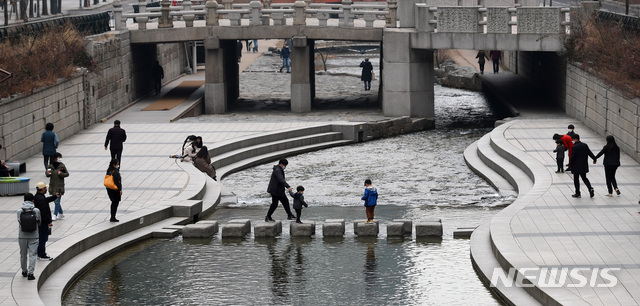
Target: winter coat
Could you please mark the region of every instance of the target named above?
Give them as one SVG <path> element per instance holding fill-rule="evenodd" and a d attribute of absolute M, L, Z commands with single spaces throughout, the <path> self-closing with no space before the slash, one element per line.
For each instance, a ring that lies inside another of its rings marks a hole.
<path fill-rule="evenodd" d="M 115 168 L 110 168 L 106 171 L 106 175 L 112 175 L 114 180 L 114 182 L 118 189 L 116 190 L 118 191 L 122 191 L 122 187 L 121 176 L 119 172 L 119 169 Z"/>
<path fill-rule="evenodd" d="M 293 198 L 293 208 L 296 209 L 302 209 L 302 206 L 307 207 L 308 207 L 307 203 L 304 201 L 304 197 L 302 193 L 297 193 L 299 192 L 294 193 L 293 191 L 289 191 L 289 193 Z"/>
<path fill-rule="evenodd" d="M 37 222 L 37 225 L 40 225 L 42 221 L 40 209 L 36 208 L 33 202 L 29 201 L 24 201 L 21 209 L 17 210 L 17 217 L 19 225 L 19 239 L 26 238 L 39 238 L 39 232 L 37 229 L 32 232 L 26 232 L 22 231 L 22 225 L 20 224 L 21 214 L 26 211 L 33 210 L 35 214 Z"/>
<path fill-rule="evenodd" d="M 106 147 L 110 144 L 108 143 L 111 142 L 111 146 L 110 149 L 114 151 L 122 150 L 123 148 L 123 142 L 125 142 L 127 137 L 124 129 L 120 128 L 120 126 L 115 126 L 110 129 L 109 130 L 107 134 L 104 146 Z"/>
<path fill-rule="evenodd" d="M 211 159 L 210 157 L 204 158 L 200 158 L 196 157 L 193 159 L 193 163 L 196 168 L 202 172 L 206 173 L 208 176 L 214 179 L 216 178 L 216 171 L 211 164 Z"/>
<path fill-rule="evenodd" d="M 556 152 L 556 158 L 560 160 L 564 159 L 564 153 L 566 150 L 566 149 L 563 144 L 558 144 L 560 145 L 557 145 L 556 149 L 553 150 L 553 152 Z"/>
<path fill-rule="evenodd" d="M 365 207 L 372 206 L 376 206 L 377 204 L 378 193 L 376 188 L 372 185 L 365 188 L 364 196 L 361 199 L 365 201 L 364 204 Z"/>
<path fill-rule="evenodd" d="M 490 56 L 493 62 L 494 61 L 499 61 L 501 58 L 501 51 L 496 50 L 492 50 L 491 52 L 490 50 Z"/>
<path fill-rule="evenodd" d="M 50 208 L 49 203 L 55 200 L 58 196 L 51 196 L 46 198 L 44 194 L 37 192 L 34 197 L 34 203 L 35 207 L 39 209 L 41 214 L 41 224 L 47 224 L 47 225 L 52 223 L 52 219 L 51 215 L 52 215 Z"/>
<path fill-rule="evenodd" d="M 570 136 L 568 135 L 564 135 L 560 138 L 563 143 L 563 144 L 568 151 L 568 155 L 570 159 L 572 155 L 572 150 L 574 145 Z"/>
<path fill-rule="evenodd" d="M 597 159 L 598 158 L 604 154 L 604 156 L 603 165 L 608 166 L 620 166 L 620 150 L 618 146 L 611 146 L 609 147 L 605 145 L 601 151 L 597 154 L 595 158 Z"/>
<path fill-rule="evenodd" d="M 200 148 L 196 147 L 195 142 L 196 141 L 190 141 L 185 144 L 183 148 L 183 156 L 181 160 L 181 161 L 186 162 L 192 162 L 195 155 L 199 152 Z"/>
<path fill-rule="evenodd" d="M 290 49 L 287 47 L 283 47 L 280 51 L 280 58 L 286 59 L 290 57 Z"/>
<path fill-rule="evenodd" d="M 285 176 L 284 169 L 278 165 L 275 165 L 273 168 L 272 174 L 268 185 L 267 192 L 274 196 L 280 196 L 285 197 L 285 188 L 290 188 L 290 186 L 285 180 Z"/>
<path fill-rule="evenodd" d="M 488 58 L 484 51 L 479 51 L 476 56 L 475 58 L 478 58 L 478 63 L 480 64 L 484 64 L 485 62 L 485 58 L 488 59 Z"/>
<path fill-rule="evenodd" d="M 55 162 L 50 164 L 46 176 L 50 178 L 49 189 L 49 194 L 54 195 L 59 192 L 62 196 L 65 192 L 65 187 L 64 178 L 69 176 L 68 170 L 64 164 Z M 60 170 L 61 174 L 57 174 Z"/>
<path fill-rule="evenodd" d="M 571 169 L 572 174 L 585 174 L 589 172 L 588 157 L 590 157 L 595 160 L 596 158 L 595 156 L 589 148 L 588 145 L 582 142 L 576 142 L 573 147 L 573 151 L 570 159 Z"/>
<path fill-rule="evenodd" d="M 41 141 L 43 144 L 43 155 L 54 155 L 59 144 L 59 140 L 56 133 L 52 131 L 46 131 L 42 133 L 41 137 Z"/>
<path fill-rule="evenodd" d="M 373 66 L 372 66 L 371 62 L 367 61 L 364 61 L 360 63 L 360 67 L 362 67 L 361 81 L 371 81 L 372 79 Z"/>

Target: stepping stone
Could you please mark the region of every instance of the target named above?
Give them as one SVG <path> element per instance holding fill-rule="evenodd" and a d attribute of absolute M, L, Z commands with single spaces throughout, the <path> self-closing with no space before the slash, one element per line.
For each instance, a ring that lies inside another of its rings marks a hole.
<path fill-rule="evenodd" d="M 259 222 L 254 225 L 254 237 L 275 237 L 279 234 L 281 233 L 281 221 L 276 221 L 278 222 Z"/>
<path fill-rule="evenodd" d="M 173 238 L 179 235 L 180 235 L 180 230 L 176 229 L 172 229 L 164 228 L 152 232 L 152 237 L 155 238 Z"/>
<path fill-rule="evenodd" d="M 387 237 L 393 237 L 404 236 L 405 234 L 405 223 L 403 222 L 391 222 L 386 224 L 387 228 Z"/>
<path fill-rule="evenodd" d="M 406 235 L 410 235 L 412 234 L 413 222 L 411 219 L 395 219 L 391 222 L 399 222 L 404 223 L 404 232 Z"/>
<path fill-rule="evenodd" d="M 327 219 L 326 218 L 325 223 L 341 223 L 344 227 L 345 223 L 345 219 Z"/>
<path fill-rule="evenodd" d="M 470 238 L 472 234 L 476 227 L 462 227 L 455 230 L 454 229 L 453 236 L 455 238 Z"/>
<path fill-rule="evenodd" d="M 423 220 L 416 222 L 415 227 L 416 237 L 442 237 L 443 233 L 442 223 L 441 223 L 440 219 L 434 219 L 430 220 Z"/>
<path fill-rule="evenodd" d="M 359 236 L 377 236 L 379 232 L 379 226 L 377 221 L 375 221 L 368 223 L 364 223 L 367 221 L 363 220 L 357 220 L 355 221 L 354 222 L 354 233 Z"/>
<path fill-rule="evenodd" d="M 293 237 L 300 237 L 302 236 L 307 237 L 311 236 L 315 234 L 315 222 L 311 221 L 305 221 L 304 223 L 300 224 L 293 222 L 290 223 L 290 235 Z"/>
<path fill-rule="evenodd" d="M 244 225 L 243 231 L 244 229 L 244 234 L 247 234 L 251 232 L 251 221 L 248 219 L 232 219 L 226 224 L 240 224 Z"/>
<path fill-rule="evenodd" d="M 222 231 L 221 232 L 222 238 L 240 238 L 244 237 L 247 233 L 246 229 L 245 228 L 245 224 L 239 223 L 228 223 L 222 227 Z"/>
<path fill-rule="evenodd" d="M 216 223 L 203 223 L 189 224 L 184 227 L 182 231 L 183 238 L 205 238 L 210 237 L 216 234 L 218 230 L 218 224 L 214 221 Z"/>
<path fill-rule="evenodd" d="M 344 219 L 327 219 L 323 225 L 323 236 L 326 237 L 343 237 L 345 233 L 345 223 Z"/>

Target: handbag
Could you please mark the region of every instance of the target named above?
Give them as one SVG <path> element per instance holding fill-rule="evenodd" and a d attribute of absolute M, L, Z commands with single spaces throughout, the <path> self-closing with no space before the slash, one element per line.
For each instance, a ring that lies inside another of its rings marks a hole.
<path fill-rule="evenodd" d="M 113 171 L 111 175 L 108 175 L 110 174 L 105 175 L 104 182 L 104 186 L 109 189 L 114 190 L 118 190 L 118 188 L 116 184 L 115 183 L 113 176 Z"/>

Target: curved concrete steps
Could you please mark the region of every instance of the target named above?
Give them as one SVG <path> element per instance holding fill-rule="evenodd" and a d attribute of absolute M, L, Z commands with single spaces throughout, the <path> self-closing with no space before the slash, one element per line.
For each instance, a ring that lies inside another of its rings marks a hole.
<path fill-rule="evenodd" d="M 510 182 L 486 164 L 483 161 L 479 156 L 478 151 L 478 140 L 467 147 L 463 153 L 464 158 L 467 165 L 472 171 L 483 178 L 493 187 L 501 193 L 511 193 L 515 194 L 516 190 Z"/>

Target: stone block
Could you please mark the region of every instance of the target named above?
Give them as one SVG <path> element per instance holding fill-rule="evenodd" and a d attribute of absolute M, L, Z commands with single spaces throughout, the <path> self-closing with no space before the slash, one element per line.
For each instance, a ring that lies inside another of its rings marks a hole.
<path fill-rule="evenodd" d="M 359 236 L 377 236 L 379 232 L 379 226 L 377 221 L 372 221 L 374 222 L 367 223 L 363 220 L 356 220 L 358 221 L 354 221 L 354 233 Z"/>
<path fill-rule="evenodd" d="M 412 234 L 413 226 L 413 221 L 410 219 L 395 219 L 391 221 L 394 222 L 398 222 L 403 223 L 404 227 L 404 233 L 409 235 Z"/>
<path fill-rule="evenodd" d="M 245 225 L 240 223 L 228 223 L 222 227 L 222 232 L 221 230 L 222 238 L 240 238 L 244 237 L 246 233 L 245 229 Z"/>
<path fill-rule="evenodd" d="M 251 232 L 251 221 L 248 219 L 233 219 L 229 221 L 228 224 L 242 224 L 244 233 L 246 234 Z"/>
<path fill-rule="evenodd" d="M 341 223 L 344 227 L 345 223 L 345 219 L 327 219 L 326 218 L 325 223 Z"/>
<path fill-rule="evenodd" d="M 307 222 L 301 224 L 293 222 L 290 223 L 290 233 L 291 237 L 311 236 L 315 234 L 315 222 L 311 221 L 305 221 Z"/>
<path fill-rule="evenodd" d="M 323 226 L 323 236 L 326 237 L 343 237 L 345 233 L 345 225 L 344 220 L 342 223 L 338 222 L 324 223 Z"/>
<path fill-rule="evenodd" d="M 198 224 L 210 224 L 214 225 L 215 229 L 215 233 L 217 233 L 219 230 L 219 225 L 218 221 L 212 220 L 202 220 L 195 223 Z M 165 228 L 167 228 L 166 226 Z"/>
<path fill-rule="evenodd" d="M 254 237 L 274 237 L 278 235 L 279 234 L 278 229 L 278 224 L 274 222 L 259 222 L 254 225 Z"/>
<path fill-rule="evenodd" d="M 181 231 L 177 229 L 168 229 L 164 228 L 162 229 L 156 230 L 152 232 L 152 237 L 155 238 L 173 238 L 179 235 Z"/>
<path fill-rule="evenodd" d="M 470 238 L 472 234 L 475 229 L 475 227 L 464 227 L 460 228 L 456 228 L 456 230 L 454 230 L 453 235 L 454 238 Z"/>
<path fill-rule="evenodd" d="M 416 222 L 415 227 L 416 237 L 442 237 L 443 231 L 442 224 L 441 222 L 429 221 L 430 220 L 424 221 Z"/>
<path fill-rule="evenodd" d="M 217 224 L 201 224 L 195 223 L 197 224 L 190 224 L 185 226 L 182 231 L 183 238 L 205 238 L 213 236 L 217 231 Z"/>
<path fill-rule="evenodd" d="M 404 236 L 405 232 L 405 224 L 402 222 L 389 222 L 391 223 L 387 223 L 387 237 Z"/>

